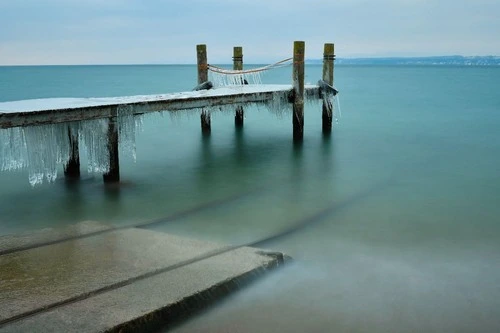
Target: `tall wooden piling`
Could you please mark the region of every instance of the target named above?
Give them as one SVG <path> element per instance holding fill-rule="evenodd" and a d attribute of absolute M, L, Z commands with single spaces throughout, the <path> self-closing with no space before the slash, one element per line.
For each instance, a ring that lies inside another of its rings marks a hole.
<path fill-rule="evenodd" d="M 80 177 L 80 167 L 79 152 L 79 148 L 78 133 L 74 133 L 74 131 L 70 128 L 72 127 L 68 127 L 68 137 L 70 149 L 70 157 L 68 163 L 64 167 L 64 173 L 67 179 L 75 179 Z"/>
<path fill-rule="evenodd" d="M 108 140 L 109 162 L 109 171 L 103 175 L 103 179 L 105 183 L 111 183 L 120 181 L 119 163 L 119 148 L 118 143 L 119 139 L 118 135 L 117 112 L 115 108 L 113 116 L 109 118 L 108 125 Z"/>
<path fill-rule="evenodd" d="M 208 81 L 208 71 L 207 56 L 207 52 L 206 45 L 205 44 L 201 44 L 196 47 L 197 51 L 198 79 L 198 84 L 204 83 L 204 82 Z"/>
<path fill-rule="evenodd" d="M 334 43 L 325 43 L 324 46 L 323 71 L 322 78 L 328 84 L 333 86 L 334 74 L 334 61 L 335 57 L 334 52 Z M 322 125 L 323 133 L 327 134 L 331 132 L 332 128 L 333 106 L 331 102 L 324 97 L 322 108 Z"/>
<path fill-rule="evenodd" d="M 305 41 L 295 41 L 294 44 L 293 67 L 293 87 L 294 91 L 293 112 L 293 137 L 294 141 L 301 141 L 303 138 L 304 116 L 304 68 L 305 46 Z"/>
<path fill-rule="evenodd" d="M 233 50 L 233 69 L 236 70 L 243 70 L 243 54 L 242 47 L 234 47 Z M 242 127 L 244 123 L 244 111 L 242 106 L 237 106 L 235 113 L 235 126 L 238 127 Z M 241 82 L 242 85 L 245 82 Z"/>
<path fill-rule="evenodd" d="M 211 133 L 211 119 L 210 112 L 206 110 L 203 109 L 200 116 L 202 133 L 206 135 Z"/>
<path fill-rule="evenodd" d="M 200 44 L 196 46 L 197 52 L 197 58 L 198 80 L 198 85 L 208 81 L 208 72 L 207 53 L 206 44 Z M 200 116 L 202 132 L 205 134 L 209 134 L 211 131 L 211 125 L 210 114 L 207 110 L 203 110 Z"/>

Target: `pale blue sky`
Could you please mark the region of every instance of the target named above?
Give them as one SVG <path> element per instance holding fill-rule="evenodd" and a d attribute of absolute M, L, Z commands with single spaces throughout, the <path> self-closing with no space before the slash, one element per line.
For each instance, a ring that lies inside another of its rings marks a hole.
<path fill-rule="evenodd" d="M 246 63 L 267 63 L 291 56 L 293 40 L 305 40 L 307 58 L 321 58 L 324 42 L 335 42 L 337 57 L 455 55 L 500 55 L 500 0 L 266 0 L 0 0 L 0 65 L 33 64 L 118 64 L 141 63 L 196 63 L 195 44 L 207 43 L 209 63 L 230 63 L 233 46 L 243 46 Z"/>

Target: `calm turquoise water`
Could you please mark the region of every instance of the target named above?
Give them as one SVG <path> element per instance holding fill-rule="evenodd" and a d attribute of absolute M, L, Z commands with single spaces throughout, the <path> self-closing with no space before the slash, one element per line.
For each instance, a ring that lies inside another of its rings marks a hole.
<path fill-rule="evenodd" d="M 116 224 L 136 222 L 168 216 L 213 200 L 237 198 L 154 229 L 186 236 L 237 244 L 253 241 L 323 211 L 329 212 L 309 226 L 264 246 L 289 253 L 296 263 L 256 283 L 205 314 L 176 329 L 180 332 L 493 332 L 500 331 L 500 177 L 498 172 L 500 163 L 500 67 L 336 67 L 335 79 L 341 98 L 342 116 L 330 141 L 322 137 L 320 108 L 312 105 L 306 108 L 304 145 L 293 147 L 290 114 L 280 118 L 263 109 L 247 108 L 244 131 L 235 131 L 232 114 L 222 113 L 212 115 L 212 135 L 208 139 L 201 136 L 198 116 L 152 115 L 144 118 L 144 131 L 137 136 L 137 163 L 126 157 L 121 159 L 121 174 L 125 184 L 118 190 L 105 190 L 99 176 L 85 174 L 80 184 L 67 184 L 62 177 L 54 183 L 31 188 L 25 171 L 0 173 L 0 235 L 90 220 Z M 189 90 L 196 84 L 196 66 L 60 66 L 56 67 L 0 67 L 0 101 L 47 97 L 77 97 L 149 94 Z M 284 68 L 263 76 L 264 83 L 289 83 L 290 69 Z M 307 66 L 305 80 L 314 83 L 322 75 L 320 66 Z"/>

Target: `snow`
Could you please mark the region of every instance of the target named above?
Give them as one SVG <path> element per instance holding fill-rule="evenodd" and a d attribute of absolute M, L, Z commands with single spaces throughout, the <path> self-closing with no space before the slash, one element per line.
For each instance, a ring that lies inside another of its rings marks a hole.
<path fill-rule="evenodd" d="M 144 95 L 113 97 L 70 98 L 56 98 L 34 99 L 4 102 L 0 102 L 0 113 L 36 112 L 41 111 L 70 109 L 122 104 L 131 104 L 144 102 L 188 99 L 206 97 L 215 97 L 236 95 L 243 94 L 254 94 L 272 92 L 282 92 L 292 89 L 292 85 L 262 85 L 249 85 L 227 86 L 208 90 L 194 91 L 166 94 Z M 314 88 L 314 85 L 307 85 L 306 88 Z"/>

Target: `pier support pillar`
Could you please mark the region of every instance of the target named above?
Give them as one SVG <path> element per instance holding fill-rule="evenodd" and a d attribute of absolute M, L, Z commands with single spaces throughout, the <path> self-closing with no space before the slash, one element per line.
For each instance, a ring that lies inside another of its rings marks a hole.
<path fill-rule="evenodd" d="M 198 81 L 198 85 L 208 81 L 208 72 L 207 53 L 206 44 L 200 44 L 196 46 L 197 52 L 197 61 Z M 207 110 L 202 110 L 200 117 L 201 121 L 201 128 L 203 134 L 209 134 L 211 131 L 211 123 L 210 114 Z"/>
<path fill-rule="evenodd" d="M 234 47 L 233 50 L 233 69 L 236 70 L 243 70 L 243 54 L 242 47 Z M 238 106 L 236 109 L 235 114 L 235 126 L 238 127 L 242 127 L 244 123 L 244 110 L 242 106 Z M 244 84 L 243 80 L 243 76 L 241 84 Z"/>
<path fill-rule="evenodd" d="M 303 140 L 304 114 L 304 67 L 305 47 L 305 43 L 302 41 L 295 41 L 294 44 L 293 67 L 293 87 L 294 91 L 293 112 L 293 137 L 294 141 L 299 141 Z"/>
<path fill-rule="evenodd" d="M 78 133 L 74 133 L 70 127 L 68 127 L 68 137 L 70 149 L 70 157 L 67 163 L 64 167 L 64 174 L 67 179 L 78 179 L 80 176 L 80 167 L 79 152 L 79 148 Z"/>
<path fill-rule="evenodd" d="M 334 74 L 334 61 L 335 57 L 334 52 L 334 43 L 325 43 L 324 46 L 323 71 L 322 78 L 325 82 L 332 86 L 333 86 Z M 332 129 L 333 107 L 332 103 L 323 96 L 322 113 L 322 129 L 324 134 L 328 134 L 331 133 Z"/>
<path fill-rule="evenodd" d="M 200 115 L 202 132 L 204 134 L 210 134 L 211 132 L 211 121 L 210 112 L 203 110 Z"/>
<path fill-rule="evenodd" d="M 197 51 L 198 79 L 198 84 L 201 84 L 207 81 L 208 81 L 208 71 L 207 56 L 207 52 L 206 45 L 205 44 L 201 44 L 196 47 Z"/>
<path fill-rule="evenodd" d="M 238 106 L 236 107 L 235 116 L 235 126 L 239 128 L 243 127 L 244 123 L 244 111 L 243 106 Z"/>
<path fill-rule="evenodd" d="M 115 116 L 109 118 L 108 127 L 108 140 L 109 162 L 109 171 L 103 175 L 103 179 L 105 183 L 115 183 L 120 181 L 119 162 L 119 147 L 118 143 L 119 139 L 118 134 L 118 128 L 116 114 L 115 110 Z"/>

